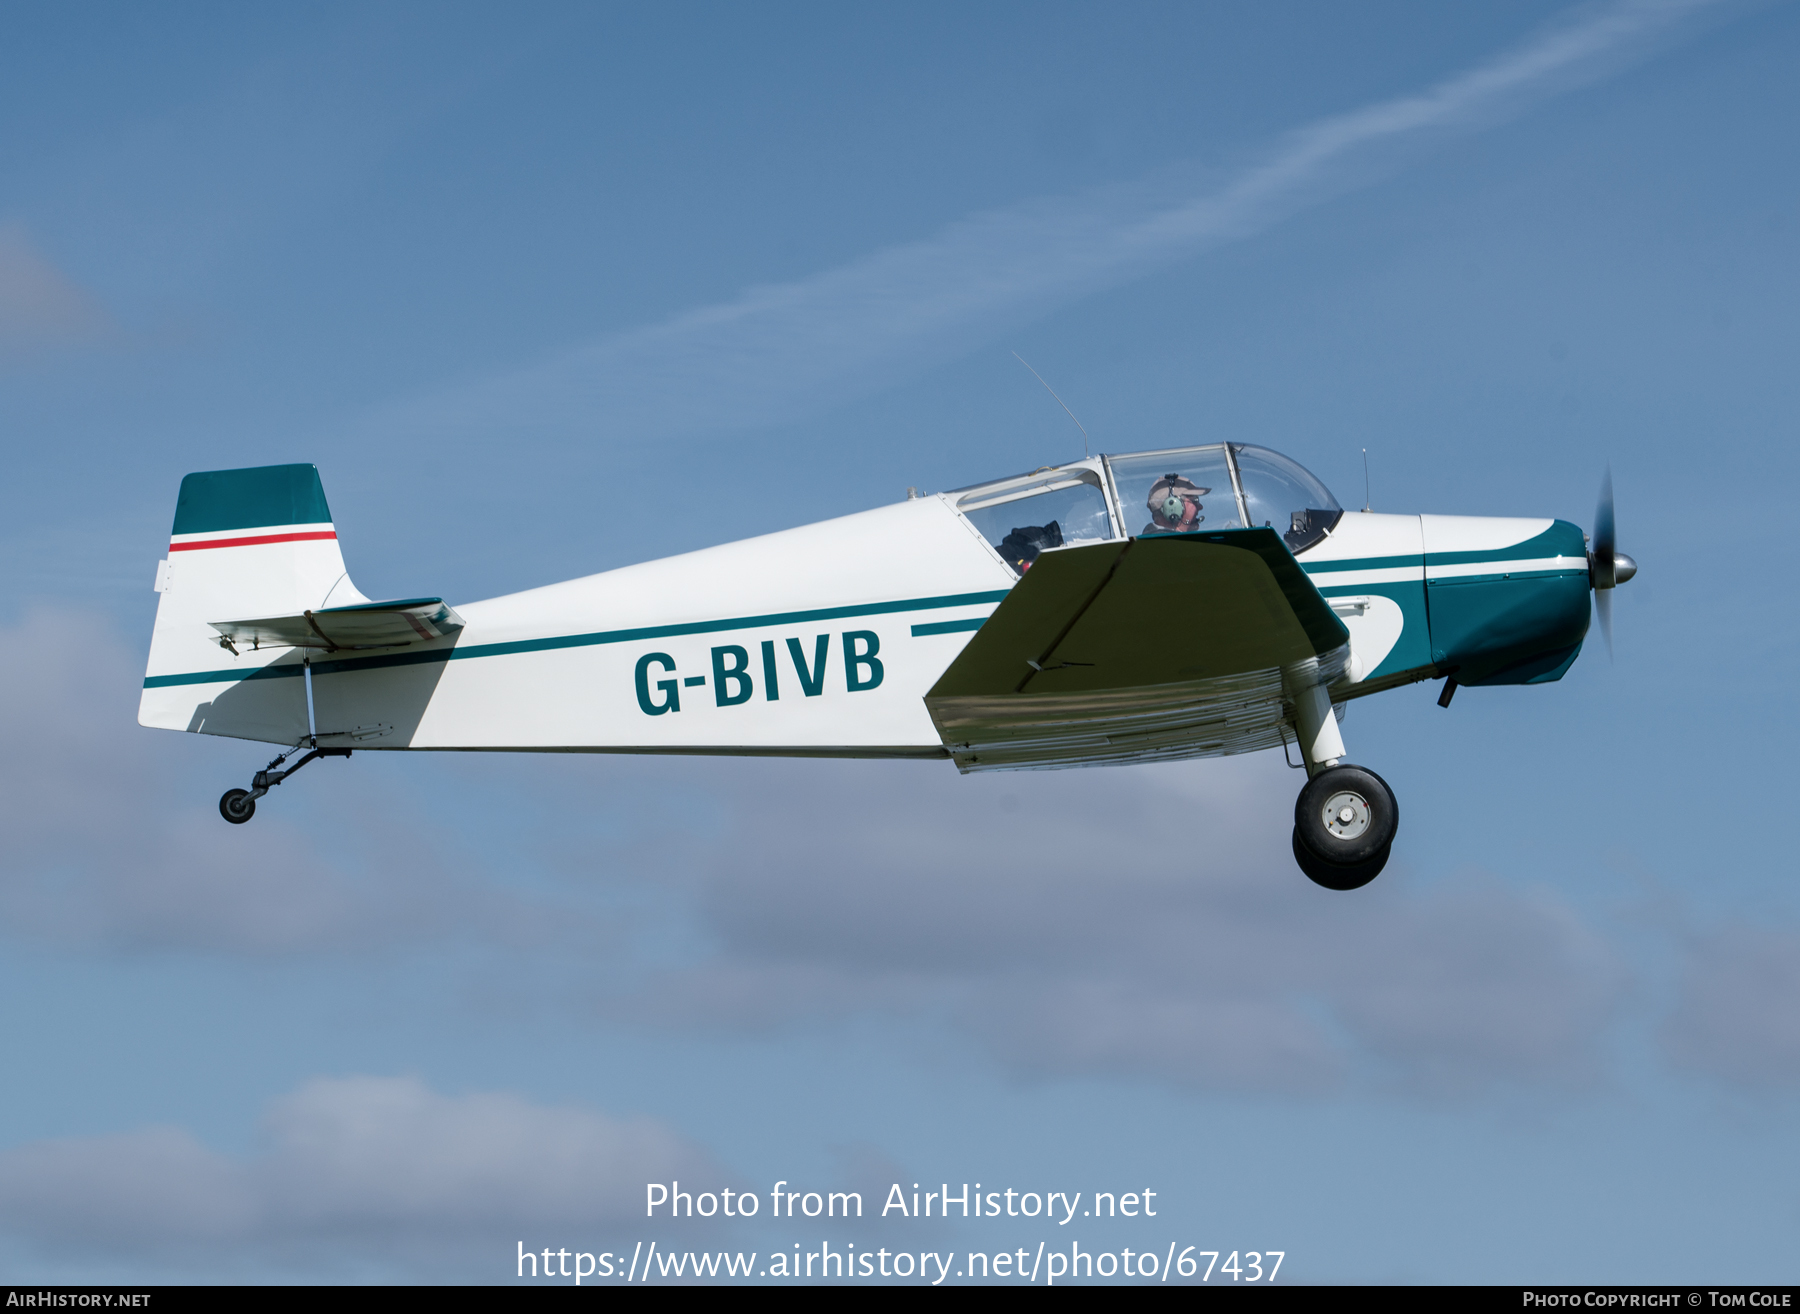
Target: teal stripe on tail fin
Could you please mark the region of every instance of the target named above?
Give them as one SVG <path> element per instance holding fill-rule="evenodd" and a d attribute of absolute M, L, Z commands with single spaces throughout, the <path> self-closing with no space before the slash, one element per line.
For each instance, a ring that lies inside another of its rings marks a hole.
<path fill-rule="evenodd" d="M 193 473 L 182 479 L 172 533 L 178 535 L 291 525 L 328 523 L 331 519 L 317 468 L 310 464 L 291 464 L 233 470 Z"/>

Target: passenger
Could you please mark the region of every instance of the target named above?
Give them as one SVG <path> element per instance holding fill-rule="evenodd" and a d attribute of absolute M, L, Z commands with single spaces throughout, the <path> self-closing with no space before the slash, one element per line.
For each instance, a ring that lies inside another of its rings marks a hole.
<path fill-rule="evenodd" d="M 1063 546 L 1063 538 L 1058 521 L 1053 521 L 1043 526 L 1014 527 L 996 548 L 1021 577 L 1044 549 Z"/>
<path fill-rule="evenodd" d="M 1193 532 L 1205 518 L 1200 513 L 1204 506 L 1198 498 L 1211 493 L 1211 488 L 1200 487 L 1177 474 L 1172 473 L 1162 477 L 1151 487 L 1147 502 L 1153 521 L 1140 532 L 1144 535 Z"/>

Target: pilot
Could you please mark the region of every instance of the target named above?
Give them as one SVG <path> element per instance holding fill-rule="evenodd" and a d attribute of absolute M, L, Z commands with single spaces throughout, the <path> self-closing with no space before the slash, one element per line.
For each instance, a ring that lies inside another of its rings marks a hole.
<path fill-rule="evenodd" d="M 1145 535 L 1194 532 L 1205 518 L 1200 512 L 1203 508 L 1200 497 L 1210 494 L 1211 488 L 1200 487 L 1178 474 L 1171 473 L 1160 478 L 1151 488 L 1147 502 L 1153 520 L 1141 532 Z"/>

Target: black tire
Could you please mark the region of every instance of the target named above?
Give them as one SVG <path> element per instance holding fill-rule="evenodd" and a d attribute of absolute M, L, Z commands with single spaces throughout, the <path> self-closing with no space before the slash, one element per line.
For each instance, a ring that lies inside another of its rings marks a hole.
<path fill-rule="evenodd" d="M 1293 837 L 1294 856 L 1303 873 L 1316 884 L 1328 890 L 1347 891 L 1361 888 L 1374 880 L 1384 869 L 1391 849 L 1384 847 L 1372 858 L 1356 864 L 1340 865 L 1325 862 L 1311 853 L 1301 841 L 1297 828 Z"/>
<path fill-rule="evenodd" d="M 1366 768 L 1347 765 L 1329 768 L 1309 780 L 1296 800 L 1295 827 L 1299 842 L 1315 856 L 1333 867 L 1347 867 L 1367 862 L 1388 849 L 1398 830 L 1398 805 L 1385 780 Z M 1326 813 L 1328 804 L 1343 796 L 1357 819 L 1347 828 Z"/>
<path fill-rule="evenodd" d="M 255 810 L 255 801 L 246 789 L 237 788 L 225 791 L 219 802 L 219 811 L 224 819 L 233 824 L 242 824 L 251 819 Z"/>

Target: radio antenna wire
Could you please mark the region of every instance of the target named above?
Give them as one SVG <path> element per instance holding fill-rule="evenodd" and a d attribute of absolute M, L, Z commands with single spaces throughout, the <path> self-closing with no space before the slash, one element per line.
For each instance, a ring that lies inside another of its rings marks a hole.
<path fill-rule="evenodd" d="M 1091 443 L 1087 432 L 1079 420 L 1037 371 L 1015 350 L 1012 354 L 1034 375 L 1083 433 L 1084 441 L 1084 460 L 1089 456 Z"/>

